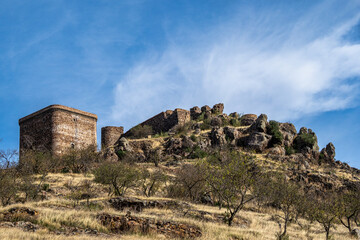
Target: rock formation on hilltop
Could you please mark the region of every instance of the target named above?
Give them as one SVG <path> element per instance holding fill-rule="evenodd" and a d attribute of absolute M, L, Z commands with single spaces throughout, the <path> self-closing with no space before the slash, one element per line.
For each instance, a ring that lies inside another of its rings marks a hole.
<path fill-rule="evenodd" d="M 176 164 L 182 159 L 201 158 L 211 152 L 229 148 L 257 155 L 266 160 L 262 162 L 273 162 L 267 166 L 271 169 L 277 168 L 281 165 L 288 166 L 286 170 L 289 177 L 296 181 L 301 181 L 318 190 L 326 188 L 330 189 L 351 184 L 341 182 L 337 176 L 324 176 L 318 173 L 314 173 L 315 166 L 329 166 L 335 169 L 342 169 L 350 174 L 354 173 L 360 174 L 359 170 L 350 167 L 346 164 L 335 160 L 335 147 L 331 142 L 320 151 L 316 134 L 310 129 L 303 127 L 298 131 L 292 123 L 281 123 L 273 120 L 269 121 L 266 114 L 257 115 L 253 114 L 247 114 L 241 115 L 235 112 L 228 115 L 224 111 L 224 103 L 215 104 L 212 108 L 206 105 L 202 107 L 194 106 L 190 111 L 182 109 L 169 110 L 161 113 L 147 120 L 131 129 L 120 137 L 116 142 L 109 155 L 116 158 L 116 154 L 120 157 L 126 153 L 130 153 L 135 161 L 151 161 L 155 158 L 168 162 L 165 164 Z"/>

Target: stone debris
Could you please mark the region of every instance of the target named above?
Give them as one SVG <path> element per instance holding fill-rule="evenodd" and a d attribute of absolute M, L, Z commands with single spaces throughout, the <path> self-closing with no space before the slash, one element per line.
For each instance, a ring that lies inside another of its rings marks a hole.
<path fill-rule="evenodd" d="M 186 224 L 182 223 L 178 223 L 167 221 L 156 220 L 142 217 L 138 217 L 132 216 L 128 213 L 127 215 L 123 216 L 116 216 L 105 213 L 97 215 L 97 217 L 102 224 L 110 229 L 111 232 L 120 234 L 130 232 L 140 232 L 146 234 L 152 233 L 163 234 L 168 237 L 174 238 L 191 239 L 201 237 L 202 233 L 199 227 L 193 226 Z"/>

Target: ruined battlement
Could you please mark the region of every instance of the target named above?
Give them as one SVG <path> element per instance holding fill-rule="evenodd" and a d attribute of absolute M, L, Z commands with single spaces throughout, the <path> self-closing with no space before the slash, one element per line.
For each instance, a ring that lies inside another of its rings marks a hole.
<path fill-rule="evenodd" d="M 51 105 L 19 119 L 20 133 L 20 154 L 25 151 L 30 150 L 42 151 L 44 152 L 48 151 L 55 155 L 60 155 L 64 153 L 69 149 L 73 148 L 77 149 L 84 148 L 91 146 L 96 146 L 97 142 L 96 137 L 96 133 L 97 115 L 76 109 L 61 105 Z"/>
<path fill-rule="evenodd" d="M 153 131 L 154 134 L 163 132 L 167 132 L 175 126 L 185 124 L 185 123 L 190 121 L 190 111 L 178 108 L 174 109 L 176 110 L 169 110 L 160 113 L 141 123 L 139 125 L 143 126 L 146 125 L 151 127 Z M 125 133 L 125 136 L 129 135 L 130 129 L 129 131 Z"/>

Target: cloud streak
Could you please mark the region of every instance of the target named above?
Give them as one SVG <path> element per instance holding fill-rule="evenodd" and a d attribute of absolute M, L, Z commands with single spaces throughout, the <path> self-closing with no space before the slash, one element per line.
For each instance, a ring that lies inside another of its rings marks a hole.
<path fill-rule="evenodd" d="M 141 61 L 132 67 L 117 85 L 115 92 L 115 103 L 112 109 L 112 117 L 127 127 L 167 108 L 182 107 L 188 108 L 195 104 L 213 104 L 217 102 L 225 102 L 226 111 L 265 113 L 278 120 L 292 120 L 305 115 L 346 108 L 353 106 L 359 94 L 358 82 L 357 78 L 360 74 L 360 45 L 346 42 L 342 38 L 359 20 L 359 16 L 354 16 L 350 19 L 343 19 L 339 24 L 331 26 L 319 26 L 332 30 L 316 34 L 305 31 L 313 25 L 321 23 L 311 21 L 318 12 L 318 8 L 307 16 L 288 23 L 278 23 L 270 15 L 261 20 L 244 24 L 245 19 L 238 18 L 234 21 L 216 26 L 208 34 L 192 33 L 191 41 L 184 43 L 177 42 L 175 37 L 169 40 L 169 46 L 161 53 L 149 54 Z"/>

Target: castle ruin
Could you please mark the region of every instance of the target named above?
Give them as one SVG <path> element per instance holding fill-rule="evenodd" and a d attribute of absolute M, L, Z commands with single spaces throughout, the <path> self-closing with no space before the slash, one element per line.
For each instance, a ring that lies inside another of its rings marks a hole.
<path fill-rule="evenodd" d="M 51 105 L 20 119 L 19 118 L 20 134 L 20 154 L 21 154 L 29 150 L 45 152 L 50 152 L 55 155 L 60 155 L 71 149 L 79 149 L 94 146 L 96 149 L 97 142 L 96 131 L 97 115 L 61 105 Z"/>

